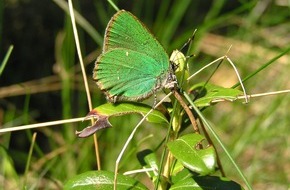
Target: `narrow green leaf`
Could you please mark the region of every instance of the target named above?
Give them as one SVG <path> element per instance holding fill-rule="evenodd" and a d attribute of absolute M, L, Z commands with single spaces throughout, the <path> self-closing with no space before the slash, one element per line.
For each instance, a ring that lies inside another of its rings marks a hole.
<path fill-rule="evenodd" d="M 286 54 L 290 51 L 290 46 L 288 47 L 282 52 L 264 64 L 259 68 L 255 70 L 255 71 L 251 73 L 242 80 L 243 83 L 250 79 L 257 74 L 272 64 L 277 63 L 279 63 L 275 61 L 277 60 Z M 238 83 L 234 85 L 233 84 L 232 88 L 235 88 L 241 84 L 239 83 Z"/>
<path fill-rule="evenodd" d="M 75 17 L 77 24 L 79 24 L 91 37 L 100 47 L 102 45 L 103 39 L 102 34 L 101 36 L 97 30 L 95 30 L 95 29 L 80 13 L 75 10 L 74 11 Z M 64 1 L 58 0 L 53 0 L 56 4 L 68 14 L 69 14 L 69 12 L 68 3 Z"/>
<path fill-rule="evenodd" d="M 139 103 L 131 102 L 129 103 L 114 103 L 116 104 L 108 103 L 104 104 L 97 107 L 92 111 L 94 111 L 98 114 L 103 115 L 105 115 L 109 117 L 114 116 L 119 116 L 127 114 L 133 114 L 135 113 L 143 115 L 147 114 L 147 113 L 153 108 L 145 104 Z M 162 124 L 168 124 L 168 120 L 166 118 L 160 111 L 154 110 L 146 119 L 148 122 Z"/>
<path fill-rule="evenodd" d="M 12 159 L 10 154 L 8 153 L 8 149 L 3 146 L 5 145 L 1 144 L 0 147 L 0 155 L 1 159 L 0 160 L 1 170 L 3 178 L 4 180 L 5 178 L 11 180 L 11 183 L 17 184 L 20 188 L 23 181 L 23 179 L 21 182 L 20 178 L 19 173 L 18 174 L 15 168 L 15 164 Z M 0 188 L 1 190 L 3 186 L 4 188 L 5 187 L 3 183 L 3 185 L 1 183 Z"/>
<path fill-rule="evenodd" d="M 8 50 L 4 58 L 4 59 L 1 64 L 0 69 L 0 77 L 2 75 L 2 71 L 3 72 L 6 65 L 8 61 L 13 49 L 13 45 L 10 45 Z"/>
<path fill-rule="evenodd" d="M 204 137 L 198 134 L 189 134 L 181 137 L 172 142 L 169 142 L 167 145 L 171 153 L 187 168 L 202 175 L 205 175 L 210 173 L 214 171 L 216 163 L 216 155 L 213 147 L 208 147 L 204 149 L 198 149 L 198 146 L 201 141 L 204 140 Z"/>
<path fill-rule="evenodd" d="M 191 88 L 190 93 L 191 94 L 195 95 L 197 99 L 194 102 L 194 104 L 198 107 L 202 107 L 209 106 L 216 100 L 222 100 L 233 101 L 237 100 L 237 96 L 238 96 L 244 93 L 238 89 L 226 88 L 207 83 L 205 86 L 204 83 L 200 83 L 195 85 Z"/>
<path fill-rule="evenodd" d="M 114 174 L 113 172 L 105 171 L 90 171 L 83 173 L 72 178 L 68 180 L 65 184 L 63 189 L 66 190 L 84 190 L 82 189 L 91 190 L 109 190 L 113 189 L 114 185 Z M 147 188 L 142 184 L 138 181 L 130 177 L 118 174 L 117 179 L 117 188 L 118 190 L 131 189 L 147 190 Z"/>
<path fill-rule="evenodd" d="M 80 137 L 82 138 L 87 137 L 91 135 L 97 131 L 101 129 L 107 128 L 112 126 L 111 125 L 108 119 L 111 117 L 124 115 L 127 114 L 133 114 L 135 113 L 140 114 L 143 116 L 147 114 L 152 108 L 149 106 L 144 104 L 131 102 L 133 103 L 114 103 L 116 104 L 108 103 L 104 104 L 97 107 L 90 112 L 89 112 L 87 116 L 89 117 L 94 116 L 97 120 L 93 126 L 89 126 L 84 129 L 81 131 L 77 131 L 76 134 Z M 149 114 L 147 118 L 146 119 L 148 122 L 155 123 L 163 125 L 168 124 L 168 122 L 165 116 L 160 112 L 156 110 L 153 110 L 153 112 Z"/>

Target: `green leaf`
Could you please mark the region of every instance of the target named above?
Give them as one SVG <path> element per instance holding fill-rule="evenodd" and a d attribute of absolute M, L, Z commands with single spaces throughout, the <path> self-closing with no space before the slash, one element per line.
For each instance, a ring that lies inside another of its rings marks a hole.
<path fill-rule="evenodd" d="M 184 190 L 188 189 L 193 190 L 242 190 L 243 188 L 237 183 L 226 178 L 219 177 L 215 176 L 197 176 L 199 177 L 188 178 L 184 179 L 171 186 L 170 190 Z"/>
<path fill-rule="evenodd" d="M 170 187 L 170 190 L 205 190 L 203 189 L 191 178 L 187 178 L 183 180 L 182 180 L 175 184 Z"/>
<path fill-rule="evenodd" d="M 178 174 L 182 171 L 184 170 L 184 166 L 178 159 L 175 163 L 173 168 L 171 172 L 171 175 L 174 176 Z"/>
<path fill-rule="evenodd" d="M 89 190 L 109 190 L 113 189 L 114 185 L 114 174 L 113 172 L 105 171 L 90 171 L 83 173 L 72 178 L 68 180 L 65 184 L 63 189 L 66 190 L 84 190 L 82 189 Z M 128 189 L 132 189 L 147 190 L 147 188 L 142 184 L 138 181 L 130 177 L 118 174 L 117 179 L 117 189 L 119 190 Z"/>
<path fill-rule="evenodd" d="M 92 111 L 94 111 L 98 114 L 103 115 L 105 115 L 109 117 L 112 116 L 118 116 L 128 114 L 132 114 L 137 113 L 143 115 L 143 116 L 149 112 L 149 111 L 153 108 L 145 104 L 133 102 L 129 102 L 131 103 L 114 103 L 116 104 L 108 103 L 104 104 L 97 107 Z M 168 124 L 168 122 L 165 116 L 160 112 L 156 110 L 155 110 L 145 119 L 149 122 L 154 123 L 164 124 Z"/>
<path fill-rule="evenodd" d="M 153 168 L 154 170 L 150 172 L 147 172 L 150 178 L 154 179 L 153 182 L 155 179 L 155 177 L 158 176 L 158 167 L 159 165 L 156 157 L 156 153 L 151 150 L 147 149 L 138 153 L 137 156 L 139 161 L 143 167 L 144 168 Z"/>
<path fill-rule="evenodd" d="M 177 159 L 179 161 L 187 168 L 192 171 L 196 172 L 202 175 L 205 175 L 210 173 L 214 171 L 216 163 L 216 155 L 213 147 L 210 146 L 204 149 L 199 149 L 198 146 L 204 138 L 204 137 L 198 134 L 189 134 L 181 137 L 172 142 L 169 142 L 167 145 L 170 151 Z"/>
<path fill-rule="evenodd" d="M 106 128 L 111 127 L 111 125 L 108 119 L 111 117 L 119 116 L 127 114 L 140 114 L 143 116 L 147 114 L 147 113 L 153 108 L 149 106 L 144 104 L 132 102 L 133 103 L 114 103 L 116 104 L 108 103 L 104 104 L 97 107 L 88 113 L 87 117 L 95 117 L 97 120 L 93 126 L 89 126 L 84 129 L 81 131 L 77 131 L 76 134 L 80 137 L 87 137 L 93 134 L 98 130 Z M 164 125 L 168 124 L 168 120 L 166 118 L 160 111 L 154 110 L 147 116 L 146 120 L 151 123 L 155 123 L 159 124 Z"/>
<path fill-rule="evenodd" d="M 191 178 L 193 175 L 193 173 L 189 170 L 188 169 L 183 167 L 183 169 L 177 173 L 174 173 L 174 171 L 172 172 L 171 177 L 171 182 L 174 184 L 180 181 L 184 180 L 188 178 Z M 177 162 L 179 163 L 181 162 Z M 179 165 L 181 164 L 177 164 Z"/>
<path fill-rule="evenodd" d="M 207 83 L 204 87 L 204 83 L 198 83 L 191 88 L 190 93 L 190 94 L 194 94 L 197 98 L 194 102 L 194 104 L 198 107 L 203 107 L 212 105 L 214 101 L 218 100 L 222 100 L 233 101 L 237 100 L 237 96 L 241 95 L 244 93 L 243 92 L 237 89 L 227 88 L 222 87 Z"/>

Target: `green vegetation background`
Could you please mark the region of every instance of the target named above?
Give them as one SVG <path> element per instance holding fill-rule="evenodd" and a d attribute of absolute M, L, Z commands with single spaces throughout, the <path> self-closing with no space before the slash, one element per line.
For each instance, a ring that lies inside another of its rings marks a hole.
<path fill-rule="evenodd" d="M 76 53 L 70 19 L 60 5 L 66 1 L 56 0 L 52 1 L 46 0 L 0 0 L 0 56 L 2 60 L 11 44 L 15 47 L 0 78 L 0 123 L 2 128 L 85 116 L 88 111 L 86 96 Z M 146 0 L 130 1 L 121 0 L 116 3 L 118 7 L 132 12 L 147 26 L 170 54 L 172 50 L 182 47 L 194 30 L 198 29 L 191 53 L 195 55 L 189 62 L 192 73 L 206 64 L 226 53 L 229 47 L 233 45 L 228 55 L 238 68 L 243 78 L 288 48 L 290 43 L 290 1 L 242 1 L 179 0 L 163 1 Z M 252 98 L 250 103 L 246 105 L 240 102 L 220 103 L 206 110 L 204 114 L 212 124 L 255 189 L 287 189 L 290 179 L 289 152 L 290 101 L 288 94 L 257 98 Z M 93 138 L 79 139 L 74 135 L 75 130 L 80 130 L 90 123 L 85 122 L 3 134 L 0 137 L 1 148 L 0 182 L 0 188 L 13 189 L 22 185 L 32 133 L 37 130 L 37 137 L 29 169 L 27 185 L 33 189 L 59 189 L 66 180 L 75 175 L 96 168 Z M 106 102 L 103 94 L 99 91 L 91 78 L 94 61 L 101 51 L 103 34 L 107 23 L 115 11 L 105 0 L 73 1 L 76 9 L 93 27 L 95 31 L 89 32 L 88 24 L 79 28 L 82 51 L 85 61 L 94 107 Z M 112 118 L 113 128 L 98 132 L 102 169 L 113 171 L 116 158 L 129 134 L 140 118 L 136 115 Z M 290 57 L 288 53 L 244 84 L 249 94 L 289 89 L 289 81 Z M 160 126 L 144 124 L 135 137 L 121 164 L 120 172 L 140 168 L 134 153 L 147 147 L 158 146 L 154 139 L 163 139 L 167 130 Z M 210 82 L 228 87 L 238 82 L 233 71 L 228 64 L 223 64 L 216 72 Z M 226 157 L 220 152 L 221 159 L 228 177 L 239 182 L 239 177 L 228 162 Z M 194 84 L 208 79 L 213 68 L 196 77 L 190 82 Z M 146 176 L 141 174 L 140 179 L 146 184 Z M 148 140 L 140 141 L 152 134 L 155 136 Z M 152 105 L 152 99 L 145 102 Z"/>

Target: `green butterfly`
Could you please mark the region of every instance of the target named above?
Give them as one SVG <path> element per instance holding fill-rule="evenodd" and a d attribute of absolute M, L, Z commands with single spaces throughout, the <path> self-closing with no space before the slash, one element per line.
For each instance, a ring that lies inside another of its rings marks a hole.
<path fill-rule="evenodd" d="M 144 25 L 132 14 L 124 10 L 120 10 L 112 17 L 107 26 L 105 34 L 102 54 L 97 58 L 93 72 L 93 78 L 99 87 L 106 95 L 108 101 L 112 102 L 129 100 L 130 101 L 142 101 L 163 88 L 173 89 L 177 85 L 176 77 L 174 73 L 174 64 L 170 62 L 165 50 Z"/>

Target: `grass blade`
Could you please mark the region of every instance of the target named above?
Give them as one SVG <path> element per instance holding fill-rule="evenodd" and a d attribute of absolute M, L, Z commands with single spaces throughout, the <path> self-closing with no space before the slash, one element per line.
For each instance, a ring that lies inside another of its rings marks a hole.
<path fill-rule="evenodd" d="M 0 67 L 0 76 L 2 75 L 2 71 L 3 72 L 6 65 L 11 54 L 13 49 L 13 45 L 10 45 L 8 50 Z"/>
<path fill-rule="evenodd" d="M 217 134 L 207 121 L 200 111 L 199 110 L 194 104 L 188 95 L 189 94 L 184 93 L 185 98 L 186 98 L 195 111 L 198 115 L 204 124 L 206 126 L 223 150 L 231 162 L 234 166 L 241 177 L 245 183 L 249 190 L 252 190 L 252 188 L 250 184 L 243 173 L 238 166 L 226 148 Z"/>

